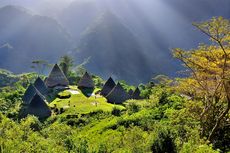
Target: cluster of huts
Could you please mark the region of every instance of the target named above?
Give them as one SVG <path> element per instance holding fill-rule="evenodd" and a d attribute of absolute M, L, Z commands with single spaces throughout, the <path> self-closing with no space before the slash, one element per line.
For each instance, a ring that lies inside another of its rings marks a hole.
<path fill-rule="evenodd" d="M 111 103 L 120 104 L 129 99 L 141 99 L 140 95 L 140 91 L 138 87 L 136 89 L 134 92 L 130 89 L 128 93 L 126 91 L 121 85 L 119 82 L 116 85 L 114 81 L 111 77 L 106 81 L 106 82 L 102 89 L 100 94 L 106 98 L 109 103 Z"/>
<path fill-rule="evenodd" d="M 29 114 L 37 116 L 40 118 L 45 118 L 51 116 L 51 111 L 47 103 L 47 98 L 51 92 L 51 91 L 55 90 L 63 90 L 68 89 L 69 82 L 68 80 L 60 68 L 56 63 L 49 74 L 49 76 L 43 81 L 39 76 L 34 83 L 29 85 L 29 86 L 26 90 L 23 97 L 23 105 L 21 113 L 22 117 L 24 117 L 28 115 Z M 137 87 L 135 91 L 130 90 L 128 94 L 118 81 L 117 85 L 111 77 L 106 81 L 106 82 L 100 92 L 100 95 L 104 96 L 107 100 L 109 103 L 120 104 L 129 99 L 141 99 L 140 95 L 140 91 Z M 78 88 L 81 90 L 88 91 L 93 91 L 95 87 L 94 82 L 91 76 L 86 72 L 80 80 L 78 84 Z"/>

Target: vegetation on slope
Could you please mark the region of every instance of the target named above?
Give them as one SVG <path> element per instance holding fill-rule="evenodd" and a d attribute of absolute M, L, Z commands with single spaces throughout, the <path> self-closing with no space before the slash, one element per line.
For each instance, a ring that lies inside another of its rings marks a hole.
<path fill-rule="evenodd" d="M 0 152 L 50 152 L 71 153 L 78 152 L 82 153 L 129 152 L 146 152 L 163 153 L 167 152 L 194 153 L 215 153 L 230 152 L 229 117 L 229 53 L 230 45 L 229 40 L 230 25 L 229 20 L 221 18 L 213 18 L 210 21 L 196 25 L 199 29 L 210 37 L 213 42 L 211 45 L 201 46 L 197 50 L 186 51 L 179 49 L 174 49 L 174 56 L 183 61 L 186 67 L 190 70 L 187 78 L 171 80 L 163 76 L 155 77 L 156 83 L 149 82 L 148 84 L 139 86 L 142 93 L 146 98 L 142 100 L 129 100 L 119 106 L 108 104 L 104 98 L 100 97 L 94 97 L 86 98 L 74 85 L 69 88 L 80 93 L 75 95 L 69 91 L 61 92 L 55 100 L 49 106 L 60 108 L 69 107 L 60 114 L 54 115 L 46 120 L 40 121 L 35 116 L 29 116 L 21 120 L 18 119 L 18 111 L 22 102 L 21 98 L 30 80 L 34 79 L 35 74 L 27 74 L 19 76 L 20 80 L 7 87 L 1 87 L 0 98 Z M 102 79 L 98 77 L 94 77 L 98 84 L 98 89 L 101 85 Z M 126 90 L 134 88 L 123 83 Z M 91 104 L 96 104 L 95 101 L 99 102 L 97 106 Z"/>
<path fill-rule="evenodd" d="M 80 90 L 73 86 L 72 85 L 71 91 L 78 92 L 75 94 L 70 94 L 72 93 L 68 91 L 64 91 L 58 94 L 62 96 L 59 98 L 57 98 L 52 102 L 50 104 L 51 108 L 55 106 L 60 109 L 61 108 L 66 108 L 66 113 L 75 115 L 78 114 L 86 114 L 99 110 L 106 111 L 104 112 L 109 111 L 111 112 L 114 107 L 116 107 L 120 109 L 124 109 L 124 107 L 118 105 L 118 106 L 108 103 L 107 104 L 107 100 L 103 97 L 97 95 L 96 96 L 94 92 L 90 98 L 86 97 Z M 70 98 L 60 98 L 62 97 L 69 97 L 70 95 Z M 96 91 L 100 89 L 95 89 L 95 90 Z"/>

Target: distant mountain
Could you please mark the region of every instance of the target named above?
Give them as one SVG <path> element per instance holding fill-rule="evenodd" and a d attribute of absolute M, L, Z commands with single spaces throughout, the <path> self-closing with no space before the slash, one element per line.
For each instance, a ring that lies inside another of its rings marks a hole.
<path fill-rule="evenodd" d="M 99 0 L 96 1 L 92 0 L 80 1 L 82 0 L 75 0 L 59 15 L 59 20 L 62 24 L 72 36 L 78 45 L 78 55 L 77 53 L 78 61 L 82 61 L 82 58 L 92 57 L 92 58 L 87 67 L 95 73 L 101 74 L 107 77 L 112 74 L 113 74 L 121 79 L 129 78 L 128 80 L 132 83 L 133 82 L 137 83 L 148 81 L 153 75 L 162 74 L 173 76 L 181 68 L 180 65 L 171 55 L 168 42 L 165 41 L 164 37 L 153 25 L 146 16 L 134 2 L 130 1 L 123 2 L 119 0 L 115 2 L 111 1 Z M 109 66 L 105 66 L 101 69 L 96 68 L 102 66 L 94 61 L 102 61 L 98 59 L 103 59 L 105 61 L 113 56 L 114 61 L 119 61 L 121 52 L 125 55 L 135 54 L 137 55 L 127 56 L 125 60 L 129 60 L 128 64 L 121 64 L 124 66 L 118 69 L 126 69 L 125 71 L 133 71 L 124 73 L 124 70 L 118 71 L 117 62 L 110 62 Z M 132 63 L 137 63 L 137 60 L 139 65 L 135 70 L 130 69 Z M 138 68 L 139 71 L 135 78 L 130 79 L 128 74 L 136 73 Z M 140 68 L 142 64 L 145 67 L 142 72 Z M 124 45 L 125 42 L 129 42 L 133 45 Z M 109 15 L 102 17 L 106 12 Z M 98 31 L 98 34 L 93 33 L 92 31 Z M 134 59 L 139 56 L 141 60 Z M 129 33 L 127 37 L 125 37 L 126 33 Z M 84 46 L 86 42 L 88 46 Z M 108 42 L 109 40 L 115 42 Z M 106 43 L 107 47 L 104 47 Z M 95 45 L 99 47 L 94 47 Z M 96 58 L 99 60 L 94 60 Z M 116 48 L 120 47 L 120 49 Z"/>
<path fill-rule="evenodd" d="M 4 45 L 0 46 L 0 55 L 1 59 L 0 62 L 0 66 L 6 68 L 6 69 L 10 69 L 9 63 L 12 61 L 11 58 L 14 53 L 14 49 L 10 44 L 6 43 L 7 44 L 2 44 Z"/>
<path fill-rule="evenodd" d="M 1 92 L 1 87 L 11 86 L 12 85 L 16 82 L 19 81 L 20 77 L 15 75 L 11 72 L 3 69 L 0 69 L 0 90 Z"/>
<path fill-rule="evenodd" d="M 92 24 L 90 25 L 82 35 L 77 52 L 76 57 L 84 58 L 91 57 L 90 62 L 86 68 L 95 73 L 97 73 L 107 78 L 110 75 L 117 77 L 118 79 L 133 80 L 130 82 L 139 82 L 150 76 L 142 74 L 146 74 L 152 73 L 145 55 L 143 54 L 142 49 L 137 40 L 135 35 L 113 14 L 109 12 L 105 12 Z"/>
<path fill-rule="evenodd" d="M 103 9 L 96 3 L 99 1 L 83 0 L 85 1 L 78 0 L 76 1 L 74 1 L 66 8 L 60 13 L 59 14 L 58 18 L 60 22 L 68 31 L 75 40 L 77 42 L 79 41 L 81 34 L 95 19 L 98 15 Z"/>
<path fill-rule="evenodd" d="M 198 22 L 207 20 L 214 16 L 222 16 L 226 18 L 230 18 L 229 0 L 195 0 L 191 1 L 187 0 L 144 0 L 146 1 L 135 0 L 43 0 L 36 1 L 30 0 L 25 0 L 21 1 L 15 0 L 1 0 L 0 5 L 5 7 L 0 8 L 0 53 L 1 59 L 0 64 L 0 68 L 6 68 L 14 72 L 22 72 L 29 71 L 31 61 L 35 59 L 46 59 L 50 62 L 55 63 L 59 57 L 69 51 L 75 54 L 77 62 L 81 62 L 84 58 L 91 57 L 91 61 L 86 65 L 89 70 L 106 78 L 112 74 L 120 79 L 124 79 L 130 82 L 146 82 L 153 76 L 159 74 L 164 74 L 172 77 L 177 76 L 182 67 L 178 61 L 172 57 L 171 48 L 179 47 L 185 49 L 194 48 L 201 42 L 207 43 L 208 39 L 192 26 L 192 22 Z M 14 6 L 5 6 L 6 4 L 20 5 L 24 7 Z M 112 12 L 105 16 L 101 14 L 104 12 Z M 76 46 L 78 46 L 77 50 L 73 50 Z M 32 11 L 22 8 L 26 7 Z M 39 16 L 33 14 L 41 14 Z"/>
<path fill-rule="evenodd" d="M 29 13 L 26 9 L 20 7 L 14 6 L 6 6 L 0 9 L 0 42 L 0 46 L 4 46 L 4 44 L 10 44 L 12 47 L 10 52 L 8 54 L 6 46 L 1 48 L 0 51 L 1 57 L 7 56 L 9 58 L 1 58 L 0 68 L 7 68 L 12 71 L 17 72 L 28 71 L 30 68 L 30 64 L 32 60 L 39 59 L 49 60 L 51 62 L 56 62 L 59 57 L 64 54 L 68 51 L 72 44 L 71 38 L 65 30 L 61 26 L 58 22 L 51 18 L 43 16 L 33 15 Z M 3 56 L 3 52 L 7 52 L 7 53 L 7 54 Z"/>

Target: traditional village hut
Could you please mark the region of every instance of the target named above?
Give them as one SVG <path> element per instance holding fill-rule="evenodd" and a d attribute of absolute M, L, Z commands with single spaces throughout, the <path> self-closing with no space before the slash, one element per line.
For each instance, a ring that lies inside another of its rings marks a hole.
<path fill-rule="evenodd" d="M 48 93 L 48 89 L 43 80 L 39 77 L 38 77 L 35 82 L 34 85 L 34 86 L 42 95 L 46 96 Z"/>
<path fill-rule="evenodd" d="M 80 80 L 78 84 L 78 88 L 81 89 L 85 89 L 89 88 L 90 89 L 94 89 L 94 83 L 92 78 L 88 73 L 87 71 Z"/>
<path fill-rule="evenodd" d="M 110 92 L 116 85 L 113 79 L 110 77 L 106 82 L 103 87 L 101 91 L 101 95 L 103 96 L 107 96 Z"/>
<path fill-rule="evenodd" d="M 106 97 L 107 101 L 110 103 L 120 104 L 127 100 L 128 98 L 129 100 L 129 96 L 127 92 L 126 94 L 126 92 L 120 84 L 119 82 Z"/>
<path fill-rule="evenodd" d="M 36 116 L 39 118 L 45 118 L 51 116 L 51 111 L 49 107 L 39 94 L 36 94 L 32 99 L 29 105 L 24 109 L 23 114 L 24 117 L 28 115 L 28 114 Z"/>
<path fill-rule="evenodd" d="M 134 92 L 131 88 L 128 92 L 128 94 L 132 100 L 132 96 Z"/>
<path fill-rule="evenodd" d="M 45 82 L 46 86 L 50 88 L 58 87 L 62 86 L 60 87 L 65 87 L 69 85 L 69 82 L 65 75 L 57 64 L 55 64 L 53 68 Z"/>
<path fill-rule="evenodd" d="M 34 95 L 39 94 L 44 100 L 44 96 L 33 86 L 35 85 L 30 84 L 28 88 L 26 90 L 22 99 L 23 99 L 23 104 L 26 105 L 30 104 L 31 100 L 33 99 Z"/>
<path fill-rule="evenodd" d="M 141 93 L 138 87 L 137 87 L 133 93 L 132 98 L 133 99 L 138 99 L 136 100 L 141 99 L 140 93 Z"/>

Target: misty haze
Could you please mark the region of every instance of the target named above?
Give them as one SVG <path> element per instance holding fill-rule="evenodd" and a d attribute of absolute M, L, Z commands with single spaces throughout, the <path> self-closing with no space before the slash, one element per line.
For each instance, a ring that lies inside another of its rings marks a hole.
<path fill-rule="evenodd" d="M 33 60 L 47 60 L 51 63 L 56 63 L 59 58 L 66 54 L 73 56 L 75 60 L 76 65 L 82 63 L 85 59 L 90 58 L 89 62 L 85 66 L 88 70 L 105 78 L 113 76 L 117 79 L 126 80 L 131 83 L 139 83 L 148 81 L 152 77 L 161 74 L 172 76 L 179 76 L 177 72 L 181 70 L 181 64 L 172 58 L 171 49 L 179 46 L 185 49 L 193 48 L 201 42 L 207 42 L 207 39 L 202 36 L 192 25 L 193 22 L 198 22 L 209 19 L 214 16 L 218 16 L 229 17 L 229 8 L 230 2 L 227 0 L 200 0 L 194 0 L 188 4 L 187 1 L 177 0 L 153 0 L 140 1 L 136 0 L 86 0 L 71 0 L 67 1 L 55 0 L 43 0 L 39 1 L 27 0 L 0 0 L 0 17 L 1 21 L 0 26 L 0 57 L 1 55 L 0 67 L 17 73 L 33 71 L 30 67 Z"/>

